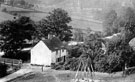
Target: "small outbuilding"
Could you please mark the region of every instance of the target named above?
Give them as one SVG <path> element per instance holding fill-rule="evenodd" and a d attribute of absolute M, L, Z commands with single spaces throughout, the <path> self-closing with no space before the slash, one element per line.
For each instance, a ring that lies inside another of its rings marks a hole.
<path fill-rule="evenodd" d="M 65 61 L 65 57 L 67 54 L 67 50 L 65 48 L 63 43 L 56 37 L 52 37 L 51 39 L 42 40 L 40 41 L 30 50 L 31 54 L 30 63 L 34 65 L 40 65 L 51 66 L 49 65 L 54 64 L 60 61 Z"/>

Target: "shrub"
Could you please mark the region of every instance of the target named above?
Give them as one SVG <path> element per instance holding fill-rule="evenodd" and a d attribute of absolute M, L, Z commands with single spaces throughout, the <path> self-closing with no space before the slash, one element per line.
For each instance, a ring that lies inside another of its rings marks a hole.
<path fill-rule="evenodd" d="M 7 75 L 7 65 L 3 64 L 0 63 L 0 77 L 2 77 L 6 75 Z"/>
<path fill-rule="evenodd" d="M 68 47 L 68 49 L 67 49 L 69 54 L 67 55 L 72 58 L 72 57 L 76 57 L 76 58 L 81 56 L 82 52 L 81 46 L 83 45 L 77 45 L 73 46 Z"/>
<path fill-rule="evenodd" d="M 2 12 L 7 12 L 7 10 L 8 9 L 4 8 L 3 7 Z"/>

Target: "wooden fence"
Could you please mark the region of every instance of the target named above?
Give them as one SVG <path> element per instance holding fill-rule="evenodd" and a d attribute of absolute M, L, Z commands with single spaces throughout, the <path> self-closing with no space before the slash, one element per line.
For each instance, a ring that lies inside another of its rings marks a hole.
<path fill-rule="evenodd" d="M 129 75 L 135 73 L 135 67 L 130 67 L 126 69 L 123 71 L 123 76 Z"/>
<path fill-rule="evenodd" d="M 20 68 L 22 65 L 22 60 L 13 59 L 7 58 L 0 58 L 0 63 L 7 64 L 7 65 L 16 66 Z"/>

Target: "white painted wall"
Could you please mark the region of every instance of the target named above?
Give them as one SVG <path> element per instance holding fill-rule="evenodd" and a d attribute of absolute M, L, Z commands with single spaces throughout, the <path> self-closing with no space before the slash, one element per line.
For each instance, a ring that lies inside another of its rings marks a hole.
<path fill-rule="evenodd" d="M 52 51 L 51 57 L 51 61 L 52 63 L 56 63 L 56 51 L 54 51 L 53 53 Z"/>
<path fill-rule="evenodd" d="M 56 63 L 56 59 L 67 55 L 67 50 L 63 49 L 65 50 L 60 49 L 62 50 L 58 50 L 57 52 L 55 51 L 52 52 L 52 60 L 51 58 L 52 63 Z"/>
<path fill-rule="evenodd" d="M 67 54 L 67 50 L 66 49 L 62 49 L 64 50 L 61 50 L 61 57 L 64 56 L 68 55 Z"/>
<path fill-rule="evenodd" d="M 67 50 L 66 49 L 62 50 L 63 49 L 56 51 L 58 52 L 54 51 L 52 52 L 45 44 L 43 41 L 40 41 L 37 45 L 36 43 L 36 47 L 35 45 L 31 50 L 31 58 L 30 62 L 31 64 L 42 65 L 51 65 L 51 63 L 56 63 L 56 59 L 67 55 Z"/>
<path fill-rule="evenodd" d="M 43 41 L 40 41 L 37 45 L 36 43 L 36 47 L 35 45 L 31 50 L 31 59 L 30 63 L 32 64 L 43 65 L 51 65 L 51 50 L 49 50 L 49 49 L 45 44 Z"/>

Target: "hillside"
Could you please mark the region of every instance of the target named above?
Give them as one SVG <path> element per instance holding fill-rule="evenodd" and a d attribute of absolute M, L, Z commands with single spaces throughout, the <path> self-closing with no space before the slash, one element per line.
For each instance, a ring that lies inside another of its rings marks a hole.
<path fill-rule="evenodd" d="M 67 10 L 68 12 L 71 16 L 75 16 L 82 17 L 82 19 L 86 19 L 84 18 L 91 19 L 96 19 L 100 20 L 101 17 L 96 17 L 103 12 L 107 12 L 108 9 L 112 8 L 118 10 L 116 9 L 121 8 L 119 7 L 123 5 L 127 6 L 131 6 L 130 1 L 132 1 L 133 5 L 135 1 L 131 0 L 112 0 L 114 1 L 110 0 L 26 0 L 26 2 L 36 5 L 34 7 L 34 9 L 39 10 L 46 12 L 50 11 L 55 8 L 61 8 Z"/>
<path fill-rule="evenodd" d="M 27 2 L 31 4 L 41 4 L 48 5 L 52 5 L 63 2 L 65 0 L 24 0 Z"/>
<path fill-rule="evenodd" d="M 11 15 L 0 11 L 0 22 L 2 22 L 8 20 L 13 20 L 14 16 Z"/>
<path fill-rule="evenodd" d="M 115 9 L 120 8 L 120 6 L 124 4 L 125 5 L 130 6 L 129 0 L 112 0 L 114 1 L 110 0 L 24 0 L 27 2 L 34 5 L 33 9 L 40 11 L 46 12 L 44 13 L 40 13 L 28 12 L 24 12 L 26 13 L 20 11 L 19 13 L 22 15 L 31 17 L 33 20 L 38 21 L 45 17 L 47 14 L 47 13 L 51 11 L 55 8 L 61 8 L 67 11 L 68 11 L 68 12 L 72 19 L 72 22 L 70 24 L 71 26 L 72 24 L 73 28 L 78 28 L 85 29 L 89 27 L 94 30 L 98 31 L 102 31 L 102 24 L 103 18 L 102 20 L 102 15 L 105 10 L 106 13 L 107 9 L 113 8 Z M 12 9 L 13 8 L 13 10 L 17 10 L 15 9 L 16 8 L 11 7 L 8 9 L 12 11 Z M 19 11 L 15 11 L 13 12 L 17 12 Z"/>
<path fill-rule="evenodd" d="M 122 4 L 123 2 L 128 3 L 131 1 L 134 3 L 135 1 L 134 0 L 24 0 L 29 3 L 37 5 L 35 4 L 43 4 L 47 6 L 52 6 L 52 5 L 64 7 L 69 6 L 67 7 L 71 6 L 72 3 L 72 7 L 74 6 L 78 6 L 75 4 L 78 4 L 78 1 L 79 1 L 82 8 L 104 8 L 110 5 L 115 4 Z"/>

